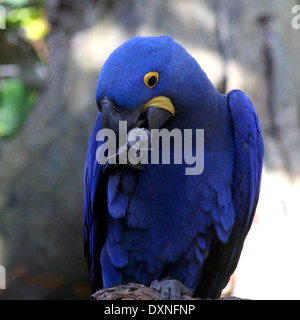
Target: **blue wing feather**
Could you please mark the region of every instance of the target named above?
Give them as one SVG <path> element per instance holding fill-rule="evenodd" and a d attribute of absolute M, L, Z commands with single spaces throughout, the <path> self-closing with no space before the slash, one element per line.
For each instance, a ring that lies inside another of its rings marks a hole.
<path fill-rule="evenodd" d="M 128 263 L 128 254 L 126 249 L 120 244 L 123 239 L 123 235 L 122 218 L 125 217 L 125 212 L 129 201 L 128 184 L 132 190 L 133 178 L 126 175 L 128 181 L 124 182 L 123 174 L 117 171 L 111 171 L 109 166 L 99 164 L 96 157 L 98 148 L 104 145 L 104 139 L 99 139 L 98 133 L 102 128 L 102 124 L 101 113 L 99 113 L 89 139 L 85 170 L 84 215 L 84 248 L 90 274 L 90 279 L 93 292 L 104 287 L 120 284 L 122 277 L 121 269 Z M 126 187 L 122 186 L 123 182 Z"/>
<path fill-rule="evenodd" d="M 102 275 L 99 256 L 100 257 L 101 250 L 105 240 L 102 232 L 103 224 L 100 224 L 100 216 L 101 214 L 105 226 L 106 215 L 105 211 L 106 195 L 105 186 L 103 185 L 104 179 L 104 168 L 96 160 L 95 154 L 97 149 L 101 144 L 101 142 L 96 141 L 97 132 L 101 129 L 101 114 L 99 114 L 97 118 L 89 139 L 85 169 L 84 180 L 84 214 L 83 218 L 84 232 L 84 250 L 87 260 L 91 284 L 93 292 L 102 287 Z M 101 184 L 97 182 L 102 181 Z"/>
<path fill-rule="evenodd" d="M 115 286 L 120 284 L 122 279 L 122 274 L 120 270 L 121 269 L 116 269 L 109 254 L 106 243 L 103 247 L 102 247 L 100 259 L 101 264 L 105 277 L 103 277 L 103 287 L 105 288 Z"/>
<path fill-rule="evenodd" d="M 235 154 L 236 160 L 235 162 L 233 186 L 235 191 L 233 195 L 234 203 L 236 210 L 237 221 L 242 228 L 246 228 L 252 221 L 258 199 L 260 187 L 263 153 L 263 142 L 259 120 L 252 104 L 246 95 L 242 92 L 238 90 L 234 90 L 228 94 L 228 102 L 234 127 L 235 147 Z"/>
<path fill-rule="evenodd" d="M 232 201 L 234 209 L 234 225 L 227 243 L 219 243 L 212 248 L 204 268 L 203 280 L 197 290 L 197 294 L 201 296 L 212 297 L 220 296 L 221 291 L 226 285 L 238 262 L 245 238 L 250 228 L 256 208 L 259 196 L 263 155 L 263 142 L 259 120 L 252 104 L 246 95 L 242 92 L 238 90 L 234 90 L 227 94 L 227 101 L 231 117 L 233 127 L 234 143 L 234 163 L 232 193 Z"/>

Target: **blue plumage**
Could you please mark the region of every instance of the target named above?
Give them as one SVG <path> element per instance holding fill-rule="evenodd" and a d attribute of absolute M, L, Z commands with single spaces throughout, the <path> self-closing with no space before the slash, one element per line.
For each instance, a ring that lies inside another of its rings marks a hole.
<path fill-rule="evenodd" d="M 199 175 L 185 175 L 185 165 L 171 164 L 143 164 L 144 170 L 136 170 L 124 165 L 100 165 L 96 159 L 96 150 L 104 142 L 96 141 L 97 132 L 102 128 L 102 113 L 98 115 L 89 140 L 85 172 L 84 237 L 85 248 L 93 291 L 131 281 L 149 285 L 153 280 L 171 277 L 194 289 L 195 295 L 203 297 L 218 297 L 228 281 L 237 264 L 244 241 L 252 222 L 259 195 L 263 153 L 263 145 L 259 120 L 249 99 L 241 91 L 235 90 L 225 95 L 218 93 L 196 61 L 178 44 L 169 37 L 137 37 L 128 41 L 113 52 L 103 67 L 97 86 L 97 102 L 99 106 L 104 97 L 113 101 L 120 110 L 128 112 L 158 96 L 167 96 L 172 102 L 177 113 L 162 126 L 167 129 L 204 129 L 204 171 Z M 145 87 L 143 76 L 149 71 L 158 71 L 160 76 L 157 85 L 152 88 Z"/>

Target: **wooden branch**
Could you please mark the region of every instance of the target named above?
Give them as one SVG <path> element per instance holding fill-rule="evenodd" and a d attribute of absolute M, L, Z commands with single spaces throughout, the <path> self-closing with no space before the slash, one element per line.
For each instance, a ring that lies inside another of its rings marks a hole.
<path fill-rule="evenodd" d="M 95 293 L 91 296 L 91 300 L 159 300 L 161 294 L 157 290 L 148 287 L 141 284 L 131 283 L 127 284 L 100 290 Z M 194 298 L 187 295 L 183 295 L 181 300 L 203 300 L 199 298 Z M 217 300 L 242 300 L 241 298 L 235 297 L 229 296 L 231 297 L 226 297 L 220 298 Z"/>

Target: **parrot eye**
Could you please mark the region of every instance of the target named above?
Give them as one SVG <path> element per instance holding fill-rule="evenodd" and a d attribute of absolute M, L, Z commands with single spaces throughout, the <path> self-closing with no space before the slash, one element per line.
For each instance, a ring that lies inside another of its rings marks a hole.
<path fill-rule="evenodd" d="M 158 72 L 151 72 L 147 73 L 144 77 L 144 84 L 149 88 L 153 88 L 157 84 L 159 79 L 159 75 Z"/>

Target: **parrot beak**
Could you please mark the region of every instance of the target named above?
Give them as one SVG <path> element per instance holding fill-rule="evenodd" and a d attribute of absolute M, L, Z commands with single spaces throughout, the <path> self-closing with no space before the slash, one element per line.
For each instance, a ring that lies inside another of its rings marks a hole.
<path fill-rule="evenodd" d="M 159 129 L 166 121 L 172 117 L 172 115 L 169 111 L 155 107 L 149 107 L 146 111 L 145 117 L 147 125 L 145 126 L 149 129 L 147 130 L 155 129 Z M 143 124 L 139 125 L 142 126 L 143 126 Z"/>
<path fill-rule="evenodd" d="M 111 129 L 119 139 L 117 149 L 114 154 L 111 155 L 112 159 L 122 159 L 125 153 L 127 155 L 127 149 L 134 147 L 128 139 L 130 131 L 139 127 L 147 133 L 149 133 L 147 146 L 151 146 L 151 134 L 149 131 L 152 129 L 158 129 L 169 119 L 175 114 L 175 110 L 170 100 L 165 97 L 158 97 L 154 98 L 147 103 L 130 110 L 122 110 L 112 101 L 104 97 L 99 106 L 99 110 L 102 114 L 102 129 Z M 144 168 L 140 165 L 133 165 L 126 163 L 129 167 L 142 170 Z M 125 121 L 127 125 L 125 131 L 121 128 L 120 123 L 121 121 Z"/>
<path fill-rule="evenodd" d="M 127 130 L 129 131 L 137 126 L 139 122 L 141 115 L 143 112 L 143 106 L 141 106 L 131 110 L 122 110 L 118 108 L 114 102 L 105 97 L 102 101 L 99 109 L 102 114 L 102 128 L 112 129 L 118 136 L 119 132 L 119 121 L 127 121 Z"/>
<path fill-rule="evenodd" d="M 168 120 L 175 115 L 175 109 L 170 99 L 164 96 L 159 96 L 152 99 L 144 105 L 144 111 L 145 117 L 147 121 L 147 127 L 149 130 L 154 129 L 158 129 Z"/>
<path fill-rule="evenodd" d="M 112 129 L 117 135 L 119 132 L 119 121 L 127 121 L 127 130 L 129 131 L 136 127 L 144 127 L 149 130 L 154 129 L 158 129 L 170 118 L 175 115 L 175 109 L 172 103 L 168 98 L 163 96 L 159 96 L 152 99 L 145 104 L 130 110 L 120 110 L 114 102 L 104 97 L 99 108 L 100 112 L 102 112 L 102 127 Z"/>

